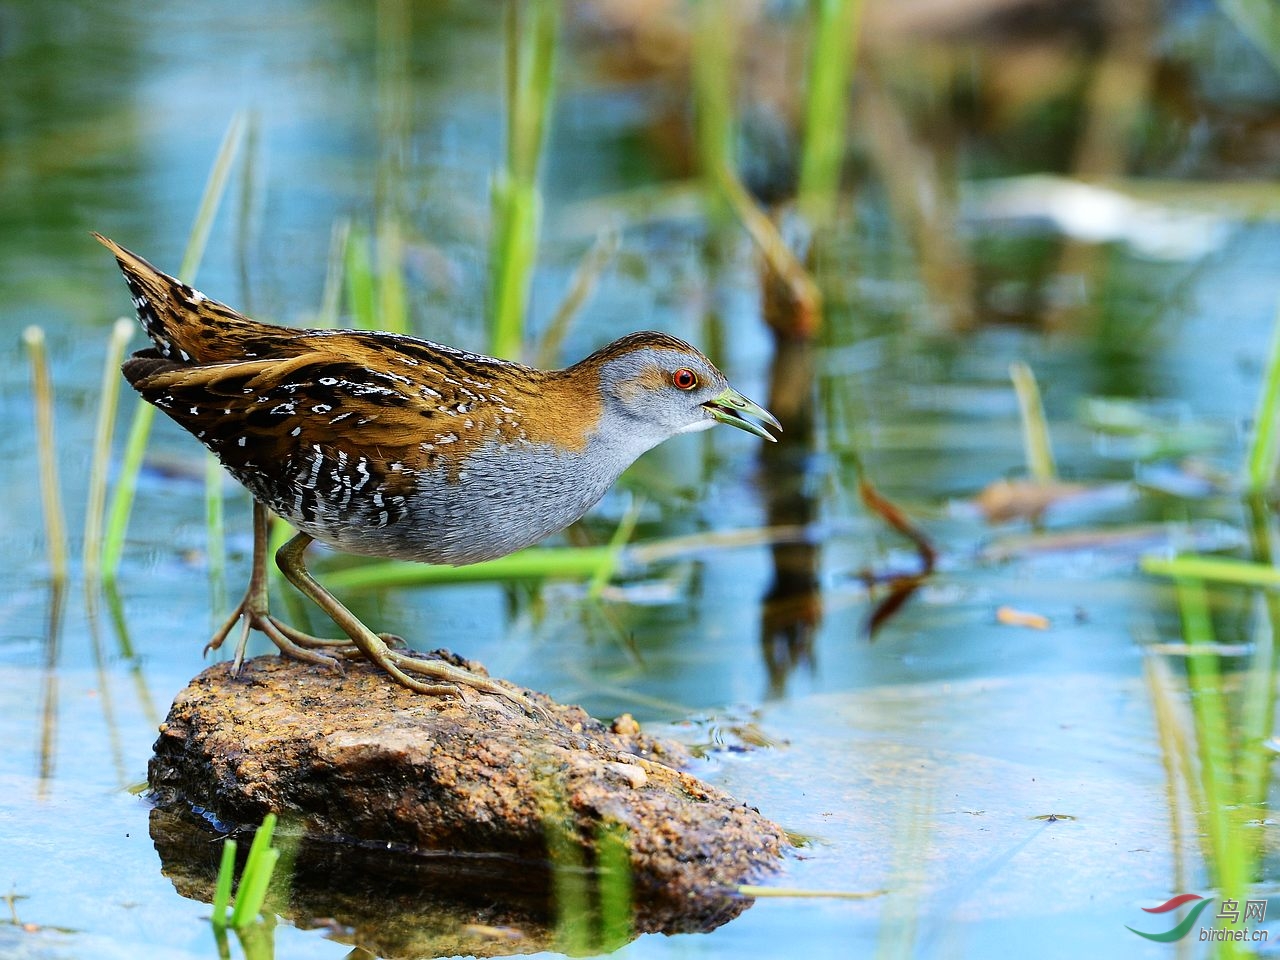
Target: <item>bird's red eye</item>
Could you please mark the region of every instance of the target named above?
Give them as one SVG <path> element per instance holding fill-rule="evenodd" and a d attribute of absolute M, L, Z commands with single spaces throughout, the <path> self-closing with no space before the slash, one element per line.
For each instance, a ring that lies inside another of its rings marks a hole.
<path fill-rule="evenodd" d="M 675 386 L 682 390 L 693 390 L 698 384 L 698 378 L 694 371 L 687 368 L 681 368 L 672 373 L 672 381 Z"/>

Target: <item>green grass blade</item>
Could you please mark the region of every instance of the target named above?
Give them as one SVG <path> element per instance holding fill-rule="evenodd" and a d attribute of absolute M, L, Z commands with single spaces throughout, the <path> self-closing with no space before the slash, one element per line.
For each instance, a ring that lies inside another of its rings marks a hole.
<path fill-rule="evenodd" d="M 204 254 L 211 229 L 225 192 L 230 173 L 243 140 L 247 116 L 245 111 L 238 111 L 230 121 L 213 164 L 200 201 L 180 266 L 178 275 L 184 282 L 193 283 Z"/>
<path fill-rule="evenodd" d="M 321 328 L 331 328 L 337 326 L 345 275 L 345 258 L 351 230 L 351 221 L 345 217 L 335 221 L 332 228 L 323 293 L 319 310 L 314 321 L 315 326 Z"/>
<path fill-rule="evenodd" d="M 739 895 L 755 898 L 777 898 L 865 900 L 878 898 L 886 895 L 888 891 L 884 889 L 861 891 L 774 887 L 743 884 L 736 888 Z"/>
<path fill-rule="evenodd" d="M 230 921 L 231 926 L 237 928 L 243 927 L 257 917 L 264 901 L 267 889 L 280 853 L 270 846 L 277 820 L 276 814 L 268 812 L 253 839 L 242 875 Z"/>
<path fill-rule="evenodd" d="M 491 348 L 500 357 L 518 357 L 522 346 L 524 325 L 537 250 L 541 203 L 537 182 L 546 129 L 553 101 L 561 0 L 530 0 L 522 4 L 509 4 L 506 25 L 507 138 L 504 169 L 495 176 L 491 194 L 494 226 L 491 256 Z"/>
<path fill-rule="evenodd" d="M 86 505 L 82 551 L 82 560 L 86 585 L 91 586 L 99 582 L 101 570 L 103 525 L 112 440 L 119 399 L 120 367 L 124 352 L 135 328 L 135 321 L 123 316 L 114 323 L 108 340 L 100 389 Z"/>
<path fill-rule="evenodd" d="M 54 584 L 65 583 L 68 572 L 68 553 L 66 525 L 57 466 L 53 396 L 43 329 L 34 325 L 26 328 L 22 336 L 28 353 L 31 371 L 42 502 L 51 575 Z"/>
<path fill-rule="evenodd" d="M 135 407 L 125 454 L 117 484 L 111 500 L 103 546 L 102 575 L 107 582 L 114 582 L 117 575 L 137 484 L 156 408 L 139 399 Z M 207 181 L 182 260 L 178 276 L 187 283 L 192 282 L 202 258 L 212 224 L 225 191 L 231 167 L 241 144 L 245 122 L 245 114 L 239 111 L 231 120 Z"/>
<path fill-rule="evenodd" d="M 1219 656 L 1213 652 L 1215 636 L 1210 616 L 1208 596 L 1202 581 L 1178 578 L 1175 583 L 1185 642 L 1192 648 L 1201 647 L 1206 651 L 1187 656 L 1187 671 L 1199 750 L 1201 774 L 1209 829 L 1210 865 L 1216 884 L 1226 897 L 1244 894 L 1251 870 L 1250 861 L 1241 837 L 1241 825 L 1237 816 L 1239 798 L 1231 756 L 1230 722 L 1224 695 Z"/>
<path fill-rule="evenodd" d="M 701 174 L 706 178 L 709 196 L 718 197 L 719 179 L 724 171 L 734 169 L 735 110 L 733 81 L 736 51 L 737 29 L 735 5 L 724 0 L 694 0 L 694 49 L 692 62 L 695 135 Z"/>
<path fill-rule="evenodd" d="M 138 400 L 128 434 L 120 471 L 113 494 L 103 544 L 102 574 L 105 582 L 114 583 L 123 551 L 125 535 L 151 427 L 155 414 L 155 408 L 146 402 Z"/>
<path fill-rule="evenodd" d="M 617 567 L 617 559 L 634 532 L 640 513 L 642 501 L 637 497 L 622 518 L 608 544 L 608 562 L 602 562 L 591 578 L 588 590 L 588 597 L 592 600 L 597 600 L 611 579 Z"/>
<path fill-rule="evenodd" d="M 1036 378 L 1029 366 L 1021 362 L 1013 362 L 1009 369 L 1019 404 L 1025 452 L 1029 471 L 1033 479 L 1041 483 L 1049 483 L 1056 479 L 1057 474 L 1047 422 Z"/>
<path fill-rule="evenodd" d="M 1273 566 L 1232 559 L 1191 555 L 1172 558 L 1148 556 L 1141 559 L 1140 566 L 1143 571 L 1154 575 L 1260 587 L 1280 587 L 1280 568 Z"/>
<path fill-rule="evenodd" d="M 345 273 L 348 307 L 354 327 L 367 330 L 378 329 L 376 284 L 368 235 L 363 228 L 353 227 L 347 234 Z"/>
<path fill-rule="evenodd" d="M 237 845 L 235 840 L 227 838 L 223 846 L 212 904 L 212 914 L 211 921 L 216 929 L 225 929 L 228 919 L 227 908 L 230 901 L 234 877 Z"/>
<path fill-rule="evenodd" d="M 1239 716 L 1240 742 L 1239 778 L 1241 803 L 1258 807 L 1266 802 L 1270 790 L 1275 754 L 1271 747 L 1276 728 L 1276 707 L 1280 692 L 1277 676 L 1280 672 L 1280 594 L 1272 590 L 1259 592 L 1254 608 L 1256 612 L 1252 629 L 1253 647 L 1244 676 Z M 1272 511 L 1265 495 L 1256 495 L 1246 498 L 1252 551 L 1259 565 L 1275 566 L 1275 554 L 1271 541 Z"/>
<path fill-rule="evenodd" d="M 1239 765 L 1240 801 L 1257 809 L 1267 802 L 1271 782 L 1271 772 L 1275 757 L 1274 751 L 1268 746 L 1274 736 L 1277 696 L 1278 638 L 1276 634 L 1280 601 L 1273 593 L 1262 597 L 1250 662 L 1244 673 L 1239 722 L 1241 749 Z"/>
<path fill-rule="evenodd" d="M 831 222 L 837 202 L 842 162 L 844 158 L 848 87 L 856 52 L 862 0 L 811 0 L 812 32 L 798 192 L 798 208 L 815 228 Z"/>
<path fill-rule="evenodd" d="M 225 517 L 223 493 L 223 469 L 217 458 L 208 453 L 205 458 L 206 563 L 210 581 L 211 599 L 211 609 L 218 612 L 224 605 L 226 562 L 225 537 Z"/>
<path fill-rule="evenodd" d="M 392 561 L 367 564 L 326 573 L 324 578 L 326 585 L 333 589 L 373 589 L 396 586 L 456 583 L 516 579 L 584 579 L 598 576 L 603 569 L 607 580 L 622 557 L 622 549 L 609 546 L 594 547 L 531 548 L 497 559 L 460 567 Z"/>
<path fill-rule="evenodd" d="M 509 358 L 519 357 L 522 346 L 530 284 L 536 260 L 538 224 L 540 219 L 540 198 L 535 184 L 516 181 L 503 173 L 495 181 L 493 192 L 496 242 L 493 252 L 493 316 L 491 349 L 495 356 Z"/>
<path fill-rule="evenodd" d="M 1280 313 L 1278 313 L 1273 332 L 1270 350 L 1255 415 L 1253 435 L 1247 455 L 1245 469 L 1245 483 L 1249 493 L 1261 493 L 1274 482 L 1277 468 L 1277 455 L 1280 450 L 1280 346 Z"/>
<path fill-rule="evenodd" d="M 403 272 L 404 244 L 401 228 L 397 220 L 388 215 L 381 219 L 378 226 L 378 265 L 377 288 L 379 312 L 377 328 L 401 334 L 410 334 L 410 326 Z"/>
<path fill-rule="evenodd" d="M 609 227 L 600 231 L 591 247 L 582 258 L 571 280 L 569 289 L 540 339 L 534 365 L 543 368 L 556 367 L 561 345 L 574 317 L 591 296 L 599 278 L 616 256 L 621 243 L 620 234 L 616 228 Z"/>
<path fill-rule="evenodd" d="M 274 812 L 267 812 L 260 827 L 255 833 L 254 838 L 251 844 L 246 865 L 246 874 L 257 861 L 264 855 L 264 851 L 270 846 L 278 818 Z"/>
<path fill-rule="evenodd" d="M 251 874 L 247 867 L 238 890 L 235 905 L 232 912 L 231 926 L 241 928 L 252 922 L 260 914 L 267 890 L 280 854 L 276 849 L 267 849 L 257 862 L 257 869 Z"/>

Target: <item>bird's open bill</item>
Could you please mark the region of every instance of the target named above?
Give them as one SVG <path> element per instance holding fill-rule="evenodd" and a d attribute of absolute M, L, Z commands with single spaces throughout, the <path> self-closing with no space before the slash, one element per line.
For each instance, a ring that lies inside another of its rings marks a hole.
<path fill-rule="evenodd" d="M 781 432 L 782 427 L 778 420 L 769 412 L 757 404 L 749 400 L 732 388 L 727 388 L 723 393 L 703 404 L 715 420 L 737 427 L 764 439 L 776 442 L 776 438 L 766 430 L 765 425 Z M 753 421 L 748 416 L 763 421 L 764 426 Z"/>

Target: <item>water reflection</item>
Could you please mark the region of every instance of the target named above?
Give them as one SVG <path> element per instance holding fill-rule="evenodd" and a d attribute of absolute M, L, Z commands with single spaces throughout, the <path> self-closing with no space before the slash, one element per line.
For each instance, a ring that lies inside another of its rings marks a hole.
<path fill-rule="evenodd" d="M 44 664 L 41 700 L 41 709 L 38 786 L 38 798 L 42 800 L 47 797 L 55 771 L 58 715 L 59 655 L 60 639 L 66 595 L 65 583 L 54 582 L 49 589 L 47 626 L 44 638 Z"/>
<path fill-rule="evenodd" d="M 603 941 L 598 910 L 601 876 L 594 869 L 571 868 L 594 905 L 568 919 L 559 912 L 555 892 L 564 888 L 550 862 L 498 854 L 469 854 L 351 846 L 311 840 L 298 833 L 296 824 L 291 836 L 282 828 L 284 851 L 265 906 L 302 929 L 325 929 L 328 938 L 381 957 L 499 956 L 565 949 L 576 942 L 577 952 L 610 952 L 644 932 L 708 932 L 741 915 L 754 901 L 727 891 L 714 902 L 701 898 L 684 912 L 675 904 L 636 903 L 630 917 L 630 932 L 623 940 Z M 164 872 L 179 895 L 204 903 L 212 902 L 222 846 L 208 823 L 189 813 L 155 808 L 150 813 L 150 832 Z"/>
<path fill-rule="evenodd" d="M 797 528 L 808 532 L 818 515 L 811 467 L 815 439 L 814 344 L 810 338 L 795 338 L 775 336 L 775 352 L 771 367 L 767 407 L 785 424 L 776 444 L 765 444 L 761 451 L 762 475 L 767 523 L 770 528 Z M 775 698 L 784 695 L 787 677 L 800 665 L 813 666 L 813 641 L 821 622 L 822 600 L 818 574 L 819 544 L 806 534 L 802 539 L 777 541 L 771 545 L 772 579 L 762 609 L 760 644 L 768 675 L 768 697 Z"/>

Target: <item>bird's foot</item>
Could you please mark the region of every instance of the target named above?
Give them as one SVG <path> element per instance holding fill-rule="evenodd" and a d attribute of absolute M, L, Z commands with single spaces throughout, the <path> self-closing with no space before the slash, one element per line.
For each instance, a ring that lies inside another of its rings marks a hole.
<path fill-rule="evenodd" d="M 255 629 L 265 634 L 285 655 L 301 661 L 317 664 L 338 673 L 343 673 L 342 658 L 361 657 L 361 650 L 349 639 L 334 639 L 317 637 L 297 629 L 270 614 L 266 606 L 251 589 L 215 633 L 204 649 L 205 655 L 220 648 L 238 622 L 242 626 L 232 667 L 233 674 L 238 673 L 242 665 L 250 631 Z M 392 634 L 378 634 L 379 638 L 389 646 L 404 647 L 404 639 Z"/>
<path fill-rule="evenodd" d="M 238 623 L 242 626 L 232 667 L 233 674 L 238 673 L 242 664 L 249 634 L 254 628 L 265 634 L 284 655 L 343 673 L 343 660 L 366 658 L 404 686 L 417 692 L 438 696 L 456 696 L 464 699 L 467 689 L 504 698 L 538 720 L 550 719 L 548 711 L 530 699 L 498 682 L 442 660 L 421 658 L 408 651 L 402 637 L 388 633 L 374 634 L 353 618 L 351 626 L 353 636 L 346 639 L 320 638 L 292 627 L 269 613 L 264 592 L 251 587 L 243 599 L 214 635 L 205 648 L 205 654 L 220 647 Z"/>
<path fill-rule="evenodd" d="M 455 696 L 466 701 L 466 691 L 470 690 L 499 697 L 514 704 L 534 718 L 543 721 L 551 720 L 551 714 L 545 707 L 504 684 L 444 660 L 422 658 L 410 652 L 385 650 L 385 660 L 371 659 L 403 684 L 414 689 L 441 695 Z M 424 683 L 407 677 L 406 672 L 429 677 L 436 682 Z"/>
<path fill-rule="evenodd" d="M 232 666 L 232 674 L 238 674 L 242 665 L 250 631 L 256 629 L 265 634 L 284 654 L 299 660 L 323 666 L 338 673 L 342 672 L 341 660 L 332 653 L 321 652 L 314 647 L 330 646 L 326 644 L 303 645 L 296 642 L 289 634 L 296 636 L 300 633 L 273 617 L 264 609 L 259 609 L 247 595 L 216 632 L 203 650 L 206 655 L 212 651 L 219 649 L 236 624 L 240 623 L 241 629 Z"/>

